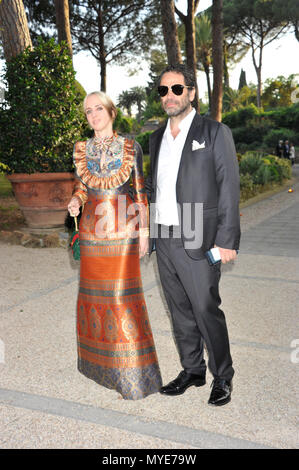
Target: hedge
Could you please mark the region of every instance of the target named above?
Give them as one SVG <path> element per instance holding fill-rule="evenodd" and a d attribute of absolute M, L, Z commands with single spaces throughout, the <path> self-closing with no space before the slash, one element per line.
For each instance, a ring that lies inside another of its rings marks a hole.
<path fill-rule="evenodd" d="M 274 110 L 265 112 L 256 108 L 253 104 L 240 110 L 227 113 L 223 115 L 223 122 L 231 128 L 234 138 L 237 150 L 241 152 L 248 150 L 265 150 L 271 153 L 275 151 L 278 140 L 288 140 L 295 145 L 299 145 L 299 102 L 289 107 L 283 108 L 278 108 Z"/>

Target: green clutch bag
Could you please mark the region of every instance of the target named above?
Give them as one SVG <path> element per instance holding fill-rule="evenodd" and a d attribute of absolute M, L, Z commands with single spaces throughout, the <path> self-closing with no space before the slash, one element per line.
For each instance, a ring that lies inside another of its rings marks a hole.
<path fill-rule="evenodd" d="M 70 241 L 70 245 L 72 250 L 74 260 L 80 260 L 80 250 L 79 233 L 77 219 L 76 215 L 74 218 L 75 222 L 75 231 L 72 233 Z"/>

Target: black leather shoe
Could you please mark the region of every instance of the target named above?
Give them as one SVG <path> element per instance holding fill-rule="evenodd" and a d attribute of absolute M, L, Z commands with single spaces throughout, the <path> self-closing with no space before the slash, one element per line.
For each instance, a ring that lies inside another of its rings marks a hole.
<path fill-rule="evenodd" d="M 180 372 L 177 378 L 170 382 L 168 385 L 161 387 L 160 392 L 161 394 L 170 395 L 179 395 L 184 393 L 188 387 L 193 386 L 193 385 L 197 387 L 205 385 L 206 381 L 205 374 L 201 375 L 192 374 L 188 373 L 184 370 Z"/>
<path fill-rule="evenodd" d="M 216 406 L 221 406 L 226 404 L 231 401 L 232 383 L 223 379 L 216 378 L 212 383 L 212 389 L 208 403 L 208 404 Z"/>

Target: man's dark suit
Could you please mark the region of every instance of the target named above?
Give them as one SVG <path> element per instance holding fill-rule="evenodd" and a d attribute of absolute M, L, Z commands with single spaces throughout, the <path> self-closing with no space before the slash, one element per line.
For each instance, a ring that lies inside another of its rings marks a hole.
<path fill-rule="evenodd" d="M 235 148 L 230 129 L 224 125 L 196 114 L 189 130 L 182 153 L 176 184 L 177 201 L 181 206 L 185 203 L 191 203 L 194 209 L 194 203 L 203 203 L 203 212 L 202 243 L 187 249 L 184 232 L 180 239 L 156 239 L 157 257 L 162 286 L 172 317 L 175 335 L 183 368 L 191 373 L 202 373 L 206 368 L 203 356 L 203 340 L 206 344 L 209 355 L 209 367 L 214 376 L 231 381 L 233 371 L 225 319 L 223 312 L 218 308 L 221 302 L 218 291 L 220 275 L 220 266 L 209 266 L 204 253 L 215 245 L 224 248 L 238 250 L 240 238 L 239 193 L 239 172 Z M 161 142 L 165 130 L 165 126 L 152 133 L 150 140 L 151 174 L 147 181 L 147 189 L 151 205 L 156 202 L 158 161 Z M 154 239 L 151 239 L 150 252 L 153 248 Z M 151 218 L 155 217 L 152 211 Z"/>

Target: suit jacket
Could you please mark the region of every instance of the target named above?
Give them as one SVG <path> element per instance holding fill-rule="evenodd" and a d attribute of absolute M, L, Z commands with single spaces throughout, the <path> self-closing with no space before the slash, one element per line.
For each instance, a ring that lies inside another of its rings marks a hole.
<path fill-rule="evenodd" d="M 240 240 L 240 224 L 239 201 L 240 186 L 239 181 L 239 167 L 231 131 L 226 125 L 201 116 L 196 114 L 191 124 L 183 149 L 176 184 L 176 191 L 177 201 L 182 208 L 184 203 L 190 203 L 192 224 L 196 223 L 196 203 L 201 203 L 203 214 L 201 226 L 195 226 L 195 230 L 200 230 L 202 234 L 199 243 L 191 248 L 183 230 L 181 235 L 187 254 L 193 259 L 201 259 L 205 257 L 204 253 L 216 244 L 223 248 L 238 249 Z M 157 175 L 159 152 L 162 139 L 166 125 L 153 133 L 150 137 L 149 147 L 151 160 L 150 173 L 146 183 L 147 194 L 151 205 L 156 202 Z M 154 236 L 152 233 L 154 213 L 153 207 L 151 207 L 151 235 L 150 253 L 153 249 Z M 192 151 L 194 141 L 199 142 L 201 148 Z M 182 211 L 181 227 L 183 225 L 184 209 Z"/>

